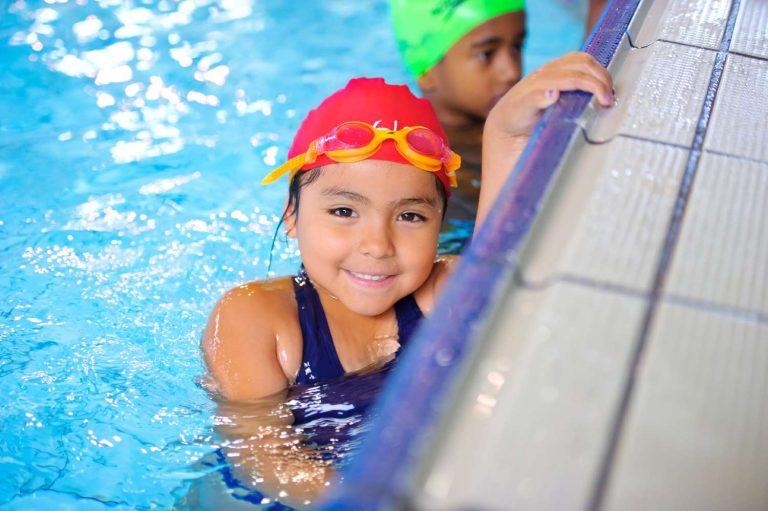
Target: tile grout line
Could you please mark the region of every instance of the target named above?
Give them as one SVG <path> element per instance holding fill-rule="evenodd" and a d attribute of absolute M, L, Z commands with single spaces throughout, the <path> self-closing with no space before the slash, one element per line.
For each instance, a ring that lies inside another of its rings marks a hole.
<path fill-rule="evenodd" d="M 644 301 L 652 299 L 652 294 L 625 284 L 618 284 L 599 280 L 570 273 L 556 273 L 550 278 L 538 281 L 526 280 L 517 269 L 514 276 L 516 285 L 523 289 L 535 292 L 540 292 L 558 284 L 563 283 L 604 291 L 625 297 L 639 299 Z M 768 314 L 760 310 L 728 305 L 677 294 L 667 294 L 663 300 L 675 305 L 713 313 L 727 318 L 743 320 L 758 324 L 768 324 Z"/>
<path fill-rule="evenodd" d="M 621 393 L 619 405 L 614 417 L 607 446 L 599 470 L 588 507 L 592 511 L 599 511 L 602 507 L 616 458 L 618 446 L 635 388 L 638 367 L 647 346 L 650 330 L 667 276 L 675 247 L 677 243 L 687 203 L 703 150 L 704 139 L 709 123 L 715 99 L 722 77 L 740 5 L 740 0 L 733 0 L 721 44 L 716 56 L 712 73 L 686 167 L 678 193 L 673 214 L 670 221 L 651 290 L 650 300 L 645 311 L 639 336 L 628 367 L 627 377 Z"/>

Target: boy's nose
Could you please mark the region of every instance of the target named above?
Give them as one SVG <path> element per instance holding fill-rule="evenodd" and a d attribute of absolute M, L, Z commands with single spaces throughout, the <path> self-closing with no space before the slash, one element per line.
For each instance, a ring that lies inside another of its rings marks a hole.
<path fill-rule="evenodd" d="M 376 258 L 384 258 L 394 256 L 394 245 L 389 226 L 382 222 L 367 222 L 360 233 L 359 246 L 360 253 Z"/>
<path fill-rule="evenodd" d="M 506 51 L 499 51 L 497 54 L 497 58 L 495 63 L 496 73 L 499 81 L 509 85 L 510 87 L 518 82 L 521 78 L 521 61 L 518 56 Z"/>

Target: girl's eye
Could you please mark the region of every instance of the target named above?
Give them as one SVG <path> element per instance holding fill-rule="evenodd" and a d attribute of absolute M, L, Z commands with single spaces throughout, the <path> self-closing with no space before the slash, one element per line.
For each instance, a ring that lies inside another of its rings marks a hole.
<path fill-rule="evenodd" d="M 412 212 L 405 212 L 400 215 L 398 219 L 408 222 L 421 222 L 426 221 L 426 217 L 418 213 Z"/>
<path fill-rule="evenodd" d="M 340 217 L 347 218 L 354 216 L 354 212 L 351 208 L 345 207 L 338 207 L 340 208 L 335 208 L 328 210 L 331 215 Z"/>

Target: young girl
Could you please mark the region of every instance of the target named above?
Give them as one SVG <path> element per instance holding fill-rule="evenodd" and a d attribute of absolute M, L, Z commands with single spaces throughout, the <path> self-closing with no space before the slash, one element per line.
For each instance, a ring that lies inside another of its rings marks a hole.
<path fill-rule="evenodd" d="M 228 291 L 215 307 L 203 335 L 202 346 L 212 380 L 223 397 L 232 400 L 252 400 L 277 393 L 296 383 L 313 383 L 357 371 L 389 358 L 407 341 L 422 317 L 430 313 L 456 258 L 436 258 L 438 234 L 461 159 L 449 148 L 446 136 L 428 102 L 411 94 L 407 87 L 386 84 L 382 79 L 358 78 L 322 102 L 301 124 L 288 154 L 290 160 L 263 179 L 266 184 L 288 173 L 289 189 L 284 221 L 288 236 L 297 238 L 303 265 L 298 275 L 248 283 Z M 543 110 L 558 99 L 560 91 L 580 89 L 594 94 L 599 105 L 609 106 L 613 103 L 612 82 L 606 70 L 587 54 L 574 53 L 554 61 L 522 80 L 497 103 L 486 121 L 483 144 L 483 179 L 477 223 L 483 220 Z"/>

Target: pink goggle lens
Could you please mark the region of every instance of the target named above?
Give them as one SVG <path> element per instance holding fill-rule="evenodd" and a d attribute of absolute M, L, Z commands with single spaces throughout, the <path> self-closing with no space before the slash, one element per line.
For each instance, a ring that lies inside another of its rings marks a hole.
<path fill-rule="evenodd" d="M 413 150 L 423 155 L 433 157 L 439 159 L 443 158 L 445 151 L 445 146 L 442 140 L 434 133 L 426 129 L 420 128 L 409 132 L 406 137 L 408 144 Z"/>

